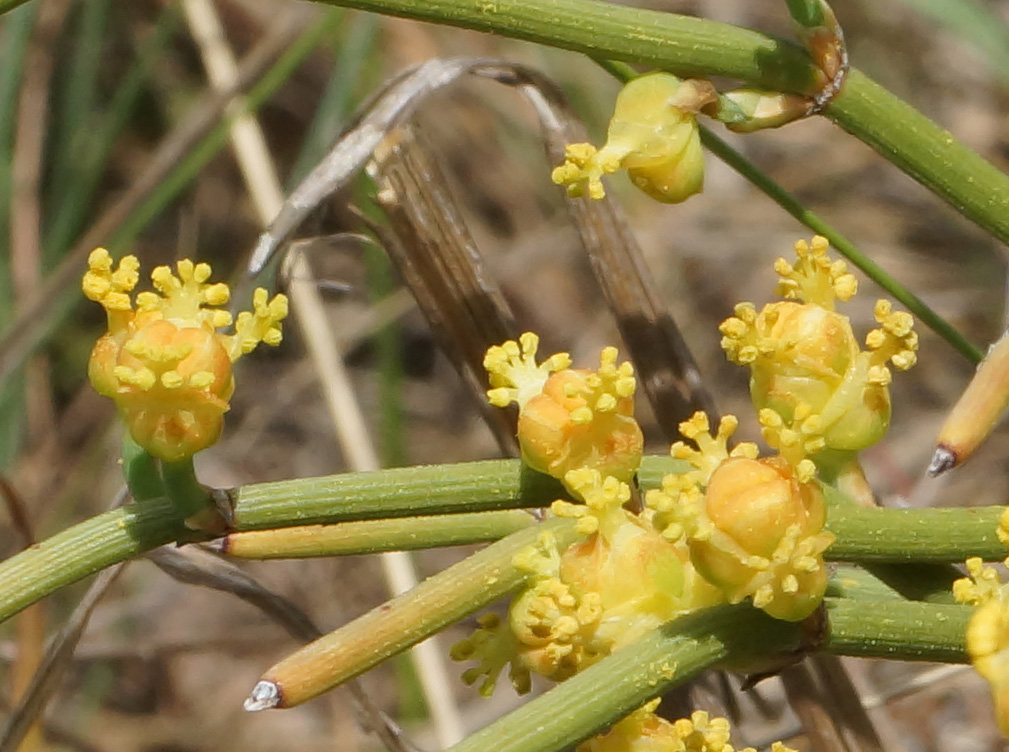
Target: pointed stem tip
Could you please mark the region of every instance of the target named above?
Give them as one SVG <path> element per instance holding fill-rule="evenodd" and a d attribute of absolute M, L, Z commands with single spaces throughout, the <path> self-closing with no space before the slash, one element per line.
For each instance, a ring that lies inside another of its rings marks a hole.
<path fill-rule="evenodd" d="M 955 454 L 947 448 L 940 445 L 936 449 L 929 466 L 927 470 L 929 476 L 934 477 L 938 476 L 955 467 L 957 463 L 957 458 Z"/>
<path fill-rule="evenodd" d="M 275 682 L 264 680 L 257 683 L 249 696 L 244 702 L 243 706 L 246 711 L 251 712 L 255 712 L 278 707 L 281 703 L 282 698 L 279 686 Z"/>

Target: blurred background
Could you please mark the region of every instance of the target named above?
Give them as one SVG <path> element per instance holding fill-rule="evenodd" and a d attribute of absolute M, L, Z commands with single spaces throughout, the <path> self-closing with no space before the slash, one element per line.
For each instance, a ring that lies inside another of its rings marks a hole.
<path fill-rule="evenodd" d="M 263 226 L 228 143 L 225 100 L 213 95 L 191 27 L 178 3 L 35 0 L 0 18 L 0 359 L 0 459 L 9 508 L 20 508 L 37 540 L 108 508 L 121 484 L 118 426 L 112 405 L 86 384 L 87 355 L 104 328 L 104 313 L 78 292 L 88 250 L 102 243 L 140 256 L 144 271 L 185 256 L 212 263 L 216 279 L 233 278 L 243 267 Z M 285 631 L 253 607 L 221 592 L 182 585 L 143 560 L 130 564 L 97 607 L 47 716 L 51 749 L 154 752 L 379 749 L 377 740 L 362 730 L 344 690 L 289 711 L 245 714 L 240 704 L 265 668 L 297 647 Z M 561 86 L 596 142 L 601 144 L 618 85 L 580 55 L 484 35 L 300 2 L 221 0 L 215 6 L 243 73 L 280 180 L 288 191 L 318 162 L 372 91 L 410 66 L 437 56 L 497 57 L 538 68 Z M 600 347 L 620 340 L 550 174 L 534 113 L 513 91 L 490 82 L 468 80 L 432 98 L 416 118 L 520 327 L 541 333 L 544 353 L 568 349 L 577 365 L 595 365 Z M 865 146 L 823 119 L 728 140 L 983 348 L 1005 327 L 1006 262 L 1000 245 Z M 306 245 L 316 282 L 380 461 L 386 466 L 467 461 L 502 456 L 471 394 L 443 355 L 380 251 L 369 245 L 318 242 Z M 624 206 L 650 269 L 720 411 L 740 415 L 744 439 L 758 438 L 744 370 L 725 362 L 716 328 L 737 301 L 766 302 L 774 292 L 773 261 L 810 233 L 728 167 L 711 158 L 704 193 L 678 206 L 659 205 L 633 189 L 623 174 L 609 179 L 608 190 Z M 854 63 L 1001 168 L 1009 151 L 1009 1 L 839 0 L 834 4 Z M 289 324 L 281 348 L 262 348 L 242 361 L 224 439 L 197 458 L 202 481 L 220 487 L 341 472 L 347 469 L 299 330 Z M 972 365 L 930 331 L 922 329 L 918 366 L 895 377 L 893 430 L 862 457 L 870 480 L 884 503 L 920 506 L 1001 504 L 1007 500 L 1009 432 L 999 429 L 971 462 L 939 481 L 924 478 L 938 425 L 972 374 Z M 1001 750 L 984 683 L 969 671 L 850 661 L 850 667 L 890 750 Z M 334 628 L 384 600 L 385 586 L 375 557 L 242 565 L 264 585 L 289 598 L 325 630 Z M 389 661 L 362 679 L 367 694 L 427 749 L 434 749 L 416 679 L 407 660 Z M 658 0 L 640 5 L 710 18 L 790 36 L 785 4 L 770 0 Z M 369 206 L 369 185 L 362 181 L 328 201 L 297 232 L 302 239 L 361 228 L 350 205 Z M 477 728 L 516 701 L 504 682 L 491 702 L 457 682 L 454 697 L 466 726 Z M 11 708 L 11 664 L 20 644 L 12 622 L 0 628 L 0 719 Z M 861 276 L 861 295 L 845 308 L 860 338 L 872 327 L 872 306 L 880 291 Z M 85 590 L 78 584 L 46 600 L 45 629 L 56 630 Z M 443 549 L 414 556 L 422 577 L 437 571 L 467 552 Z M 0 514 L 0 554 L 7 557 L 24 545 L 24 529 Z M 652 453 L 668 449 L 643 400 L 640 413 Z M 758 744 L 769 729 L 755 726 L 741 742 Z M 466 633 L 465 625 L 449 633 L 442 647 Z M 783 709 L 777 727 L 787 731 L 793 723 Z"/>

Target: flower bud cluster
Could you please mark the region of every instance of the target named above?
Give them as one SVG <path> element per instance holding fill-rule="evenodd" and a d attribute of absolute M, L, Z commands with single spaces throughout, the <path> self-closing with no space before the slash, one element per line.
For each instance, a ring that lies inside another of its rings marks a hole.
<path fill-rule="evenodd" d="M 708 81 L 696 80 L 682 81 L 669 73 L 652 73 L 630 80 L 618 95 L 613 116 L 609 125 L 607 142 L 600 150 L 588 143 L 571 144 L 566 149 L 566 161 L 552 172 L 554 183 L 567 185 L 570 196 L 579 196 L 587 192 L 590 198 L 600 199 L 606 196 L 601 177 L 625 167 L 635 186 L 657 200 L 668 203 L 680 203 L 703 188 L 703 156 L 696 113 L 718 99 L 713 87 Z"/>
<path fill-rule="evenodd" d="M 539 365 L 534 361 L 539 341 L 535 334 L 525 333 L 517 342 L 511 341 L 489 349 L 484 362 L 493 388 L 487 393 L 490 403 L 503 408 L 513 401 L 519 405 L 518 436 L 523 459 L 532 468 L 562 480 L 571 469 L 590 468 L 623 481 L 630 480 L 640 463 L 643 447 L 643 434 L 633 415 L 636 384 L 632 365 L 628 362 L 617 365 L 617 349 L 610 347 L 603 349 L 598 370 L 571 369 L 567 353 L 554 354 Z"/>
<path fill-rule="evenodd" d="M 1001 577 L 994 567 L 985 566 L 980 558 L 971 558 L 966 561 L 969 577 L 954 582 L 953 593 L 957 601 L 975 606 L 966 633 L 966 649 L 974 667 L 980 675 L 988 681 L 994 702 L 996 719 L 1003 734 L 1009 735 L 1009 584 L 1004 583 Z M 1004 519 L 999 531 L 1004 528 L 1009 520 Z"/>
<path fill-rule="evenodd" d="M 92 251 L 82 285 L 85 296 L 105 307 L 109 328 L 93 347 L 89 363 L 89 377 L 96 391 L 113 399 L 134 441 L 154 456 L 169 461 L 178 461 L 216 442 L 235 386 L 231 364 L 263 342 L 274 346 L 281 342 L 280 322 L 287 316 L 287 299 L 281 294 L 269 299 L 265 288 L 255 290 L 252 311 L 239 313 L 231 335 L 217 331 L 232 324 L 232 316 L 220 307 L 227 303 L 231 292 L 224 283 L 210 284 L 211 266 L 186 260 L 178 261 L 176 274 L 167 266 L 156 267 L 151 276 L 156 292 L 140 292 L 133 301 L 130 294 L 139 282 L 139 263 L 135 256 L 125 256 L 115 268 L 109 252 L 101 248 Z"/>
<path fill-rule="evenodd" d="M 493 405 L 506 406 L 515 401 L 520 407 L 518 434 L 524 459 L 531 467 L 559 478 L 577 501 L 555 501 L 551 508 L 553 515 L 574 518 L 582 539 L 560 552 L 552 536 L 542 536 L 537 545 L 516 557 L 515 566 L 528 574 L 528 586 L 513 600 L 506 619 L 484 616 L 476 633 L 453 648 L 453 658 L 481 662 L 463 675 L 471 683 L 483 677 L 481 693 L 492 692 L 498 673 L 508 664 L 511 681 L 520 692 L 528 689 L 532 672 L 560 682 L 677 615 L 723 600 L 718 590 L 702 580 L 691 565 L 686 545 L 669 541 L 653 524 L 651 511 L 638 515 L 627 508 L 633 495 L 629 483 L 641 462 L 642 434 L 633 414 L 635 381 L 630 363 L 617 364 L 616 348 L 604 348 L 596 371 L 572 369 L 566 354 L 555 355 L 538 365 L 535 359 L 538 339 L 527 333 L 519 339 L 490 349 L 485 360 L 493 388 L 487 394 Z"/>
<path fill-rule="evenodd" d="M 825 450 L 853 453 L 871 446 L 883 436 L 889 425 L 891 409 L 889 386 L 892 377 L 887 364 L 903 371 L 916 363 L 917 338 L 910 313 L 893 311 L 890 301 L 878 300 L 874 313 L 879 326 L 867 335 L 865 351 L 860 348 L 847 317 L 835 311 L 836 301 L 849 301 L 858 287 L 843 261 L 831 261 L 827 255 L 828 241 L 817 235 L 810 244 L 800 240 L 795 246 L 797 261 L 794 265 L 780 258 L 774 267 L 780 278 L 777 292 L 787 300 L 767 304 L 758 312 L 752 303 L 739 303 L 733 316 L 721 324 L 722 346 L 731 361 L 750 367 L 750 390 L 767 442 L 793 461 L 800 456 L 815 457 Z"/>
<path fill-rule="evenodd" d="M 719 717 L 711 718 L 705 711 L 695 711 L 689 719 L 682 719 L 672 722 L 654 714 L 660 700 L 654 699 L 616 724 L 606 733 L 584 743 L 577 748 L 577 752 L 735 752 L 735 748 L 730 744 L 730 725 L 728 719 Z M 796 752 L 780 742 L 774 742 L 770 748 L 770 752 Z M 753 747 L 739 749 L 739 752 L 755 752 Z"/>
<path fill-rule="evenodd" d="M 697 450 L 680 441 L 671 447 L 672 457 L 687 461 L 693 469 L 685 473 L 665 475 L 661 488 L 647 492 L 646 501 L 669 540 L 687 542 L 693 566 L 706 580 L 721 590 L 728 602 L 736 603 L 750 597 L 754 605 L 779 620 L 798 621 L 808 616 L 821 602 L 829 578 L 822 554 L 835 537 L 824 529 L 827 503 L 814 477 L 812 462 L 803 458 L 794 465 L 780 455 L 758 459 L 756 445 L 744 443 L 728 451 L 728 441 L 739 422 L 732 416 L 723 417 L 716 435 L 710 435 L 706 416 L 699 412 L 679 426 L 682 434 L 696 444 Z"/>

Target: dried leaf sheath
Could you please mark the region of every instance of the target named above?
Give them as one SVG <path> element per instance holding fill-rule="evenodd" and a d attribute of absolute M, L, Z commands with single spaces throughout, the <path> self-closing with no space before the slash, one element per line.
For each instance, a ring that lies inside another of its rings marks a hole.
<path fill-rule="evenodd" d="M 378 187 L 376 199 L 389 221 L 389 228 L 373 225 L 371 229 L 377 234 L 411 290 L 430 325 L 436 339 L 470 389 L 503 451 L 515 456 L 515 413 L 491 408 L 484 397 L 488 386 L 483 365 L 484 354 L 490 345 L 518 337 L 519 329 L 507 304 L 483 262 L 475 241 L 464 224 L 445 178 L 417 130 L 404 125 L 390 132 L 377 148 L 368 169 Z"/>
<path fill-rule="evenodd" d="M 551 80 L 531 68 L 492 60 L 467 58 L 443 60 L 433 59 L 393 80 L 374 101 L 368 111 L 342 137 L 326 157 L 293 192 L 270 227 L 262 234 L 249 262 L 248 274 L 256 276 L 301 223 L 323 200 L 348 183 L 388 136 L 434 93 L 468 75 L 485 77 L 516 88 L 533 106 L 542 124 L 551 163 L 561 163 L 565 144 L 585 138 L 581 128 L 570 113 L 559 88 Z M 615 315 L 647 396 L 666 435 L 671 441 L 677 434 L 677 424 L 701 408 L 716 418 L 710 399 L 702 390 L 700 377 L 676 325 L 663 306 L 637 246 L 617 205 L 607 200 L 591 203 L 578 199 L 569 199 L 569 208 L 604 294 Z"/>
<path fill-rule="evenodd" d="M 637 370 L 639 380 L 653 408 L 657 420 L 667 438 L 673 441 L 678 435 L 678 425 L 698 410 L 704 410 L 712 420 L 718 420 L 712 398 L 702 386 L 700 374 L 677 326 L 664 305 L 620 206 L 608 196 L 600 200 L 566 197 L 567 207 L 589 258 L 597 280 L 615 317 L 622 336 Z M 587 140 L 584 129 L 568 110 L 559 91 L 547 80 L 538 77 L 536 97 L 526 91 L 527 96 L 536 109 L 543 125 L 548 155 L 552 164 L 563 163 L 565 144 Z"/>

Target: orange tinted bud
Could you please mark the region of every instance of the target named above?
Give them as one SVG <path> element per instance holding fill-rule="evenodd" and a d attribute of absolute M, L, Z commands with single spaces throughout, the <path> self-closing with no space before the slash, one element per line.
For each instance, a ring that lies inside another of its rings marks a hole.
<path fill-rule="evenodd" d="M 629 362 L 617 364 L 617 350 L 611 346 L 603 349 L 598 370 L 569 369 L 570 360 L 566 354 L 555 355 L 538 365 L 534 360 L 539 338 L 527 332 L 518 343 L 511 341 L 489 349 L 485 361 L 493 388 L 487 393 L 491 404 L 504 407 L 514 401 L 519 405 L 518 437 L 523 458 L 530 467 L 562 480 L 569 470 L 580 468 L 597 469 L 604 475 L 628 481 L 640 463 L 643 447 L 643 436 L 634 416 L 634 393 L 636 386 L 633 369 Z"/>
<path fill-rule="evenodd" d="M 793 621 L 807 617 L 821 601 L 827 584 L 827 572 L 821 555 L 833 540 L 833 535 L 823 531 L 826 513 L 825 501 L 818 485 L 812 480 L 813 468 L 807 459 L 794 466 L 783 457 L 756 459 L 752 446 L 740 445 L 730 455 L 725 446 L 736 421 L 727 415 L 716 437 L 707 434 L 707 422 L 699 415 L 683 424 L 681 430 L 699 446 L 696 451 L 681 442 L 673 446 L 672 455 L 688 461 L 695 469 L 682 474 L 664 476 L 661 489 L 650 491 L 645 498 L 666 538 L 687 540 L 693 565 L 704 578 L 722 591 L 729 602 L 735 603 L 752 596 L 754 605 L 776 618 Z"/>
<path fill-rule="evenodd" d="M 707 580 L 721 588 L 731 603 L 752 596 L 754 605 L 776 618 L 797 621 L 809 615 L 821 601 L 827 584 L 827 571 L 821 555 L 833 540 L 833 535 L 822 531 L 825 520 L 825 501 L 817 484 L 799 481 L 789 463 L 778 456 L 757 460 L 741 458 L 727 460 L 713 473 L 705 494 L 704 514 L 709 522 L 689 543 L 693 563 Z"/>
<path fill-rule="evenodd" d="M 186 260 L 177 263 L 177 276 L 167 267 L 159 267 L 151 274 L 156 291 L 137 294 L 135 310 L 130 295 L 138 280 L 136 257 L 126 256 L 115 270 L 108 252 L 97 248 L 89 257 L 89 268 L 82 285 L 86 295 L 106 307 L 110 330 L 95 344 L 89 363 L 89 377 L 96 391 L 113 399 L 133 439 L 154 456 L 175 462 L 213 444 L 219 437 L 234 385 L 231 364 L 261 341 L 276 345 L 280 342 L 280 322 L 287 314 L 286 297 L 279 295 L 268 301 L 265 289 L 254 293 L 254 311 L 240 314 L 232 336 L 216 331 L 232 322 L 229 312 L 214 307 L 227 304 L 229 293 L 226 284 L 208 284 L 211 267 Z"/>
<path fill-rule="evenodd" d="M 631 396 L 620 396 L 607 389 L 595 372 L 583 370 L 565 370 L 552 375 L 544 385 L 543 392 L 530 400 L 519 415 L 518 436 L 524 459 L 533 468 L 561 479 L 570 469 L 591 468 L 621 480 L 629 480 L 640 464 L 643 448 L 643 434 L 633 415 L 634 404 Z"/>

